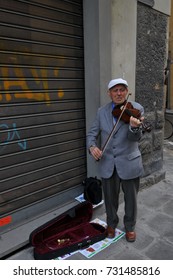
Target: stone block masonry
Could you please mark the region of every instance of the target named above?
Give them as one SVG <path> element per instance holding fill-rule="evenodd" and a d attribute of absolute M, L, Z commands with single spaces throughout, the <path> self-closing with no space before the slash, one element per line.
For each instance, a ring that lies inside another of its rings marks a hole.
<path fill-rule="evenodd" d="M 168 16 L 138 2 L 137 13 L 137 45 L 136 68 L 136 101 L 142 104 L 145 110 L 145 118 L 151 123 L 153 128 L 150 133 L 145 133 L 140 143 L 140 147 L 143 157 L 144 171 L 144 175 L 141 181 L 141 187 L 149 186 L 156 183 L 160 180 L 164 179 L 165 175 L 165 171 L 163 169 L 163 149 L 164 127 L 164 106 L 165 102 L 164 98 L 164 72 L 167 56 L 167 43 L 166 38 L 167 30 Z"/>

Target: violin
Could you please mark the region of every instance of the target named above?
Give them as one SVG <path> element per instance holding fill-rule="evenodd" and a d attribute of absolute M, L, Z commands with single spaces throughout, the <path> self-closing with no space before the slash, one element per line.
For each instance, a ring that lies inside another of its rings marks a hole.
<path fill-rule="evenodd" d="M 140 120 L 141 116 L 141 111 L 133 107 L 132 103 L 130 102 L 125 101 L 123 104 L 117 105 L 114 108 L 112 112 L 112 115 L 117 118 L 119 118 L 121 114 L 121 120 L 125 122 L 126 123 L 130 123 L 130 118 L 131 116 Z M 151 132 L 151 130 L 152 128 L 150 123 L 148 122 L 141 121 L 141 126 L 142 124 L 143 131 Z M 122 115 L 122 110 L 124 107 L 125 105 L 125 108 Z"/>
<path fill-rule="evenodd" d="M 118 124 L 120 120 L 124 121 L 126 123 L 130 123 L 130 117 L 132 116 L 136 118 L 137 118 L 141 121 L 141 125 L 143 129 L 143 133 L 145 131 L 150 132 L 152 128 L 151 124 L 147 122 L 145 123 L 139 119 L 142 118 L 141 117 L 141 113 L 138 109 L 134 108 L 132 104 L 129 102 L 127 102 L 128 99 L 131 94 L 129 92 L 127 98 L 124 103 L 116 106 L 115 107 L 112 112 L 113 116 L 117 118 L 116 122 L 112 129 L 112 130 L 107 139 L 102 149 L 102 154 L 104 153 L 109 143 L 117 128 Z"/>

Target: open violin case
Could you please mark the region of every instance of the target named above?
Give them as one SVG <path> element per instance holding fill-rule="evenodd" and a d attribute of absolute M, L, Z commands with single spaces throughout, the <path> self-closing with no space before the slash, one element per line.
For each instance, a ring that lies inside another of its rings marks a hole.
<path fill-rule="evenodd" d="M 96 223 L 90 222 L 93 212 L 93 207 L 91 203 L 87 201 L 85 201 L 73 207 L 65 212 L 59 216 L 51 220 L 39 227 L 34 230 L 30 235 L 30 243 L 34 248 L 34 258 L 40 260 L 53 259 L 78 250 L 83 249 L 105 238 L 106 236 L 106 229 L 101 225 Z"/>

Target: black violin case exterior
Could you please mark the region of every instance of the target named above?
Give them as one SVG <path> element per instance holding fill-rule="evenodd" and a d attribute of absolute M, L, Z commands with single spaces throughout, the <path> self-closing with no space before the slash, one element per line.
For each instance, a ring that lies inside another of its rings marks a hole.
<path fill-rule="evenodd" d="M 34 258 L 40 260 L 53 259 L 78 250 L 83 249 L 105 238 L 106 236 L 106 228 L 96 223 L 90 222 L 93 212 L 93 207 L 91 203 L 86 201 L 79 204 L 65 212 L 59 216 L 51 220 L 39 227 L 34 230 L 30 235 L 30 243 L 34 248 Z"/>

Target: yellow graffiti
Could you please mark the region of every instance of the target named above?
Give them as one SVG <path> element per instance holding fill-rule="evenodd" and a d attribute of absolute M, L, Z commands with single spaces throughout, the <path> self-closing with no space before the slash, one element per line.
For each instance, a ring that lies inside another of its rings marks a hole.
<path fill-rule="evenodd" d="M 48 81 L 47 75 L 48 77 L 47 72 L 47 70 L 43 69 L 41 69 L 41 74 L 44 78 L 44 75 L 47 79 L 45 80 L 43 80 L 43 88 L 46 90 L 48 90 Z M 46 102 L 50 102 L 50 98 L 48 93 L 47 93 L 44 95 Z"/>
<path fill-rule="evenodd" d="M 58 90 L 58 97 L 61 98 L 64 96 L 64 91 L 62 90 Z"/>
<path fill-rule="evenodd" d="M 2 99 L 2 94 L 0 94 L 0 102 Z M 1 84 L 0 86 L 0 92 L 2 89 Z"/>
<path fill-rule="evenodd" d="M 50 103 L 50 96 L 48 92 L 49 88 L 48 79 L 48 71 L 47 69 L 43 69 L 39 70 L 32 68 L 29 69 L 31 73 L 32 77 L 33 80 L 38 87 L 40 86 L 43 88 L 44 92 L 32 92 L 28 85 L 27 80 L 24 75 L 24 71 L 22 68 L 18 67 L 13 68 L 14 74 L 15 74 L 15 78 L 14 80 L 10 79 L 7 78 L 10 77 L 9 68 L 5 67 L 4 66 L 1 70 L 2 75 L 3 79 L 2 86 L 0 84 L 0 91 L 4 90 L 5 92 L 4 94 L 0 93 L 0 101 L 2 101 L 4 96 L 6 101 L 8 102 L 12 100 L 12 96 L 17 99 L 26 99 L 40 101 L 45 101 L 48 106 Z M 19 87 L 23 90 L 22 91 L 16 92 L 13 94 L 8 91 L 13 87 Z M 64 95 L 63 89 L 59 89 L 57 93 L 58 98 L 62 98 Z M 54 76 L 58 77 L 59 71 L 58 69 L 54 69 Z"/>
<path fill-rule="evenodd" d="M 59 70 L 58 69 L 54 69 L 54 75 L 58 77 L 59 73 Z"/>

